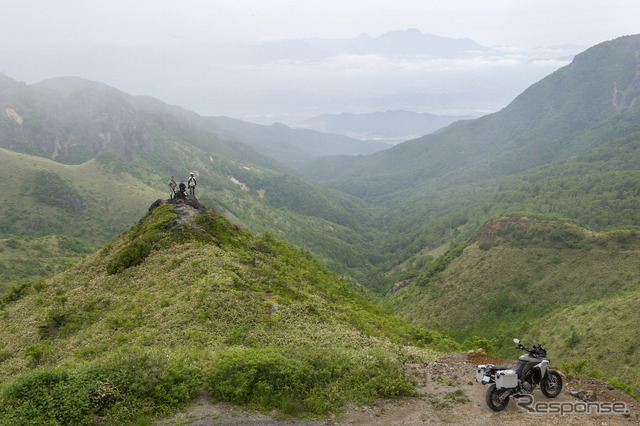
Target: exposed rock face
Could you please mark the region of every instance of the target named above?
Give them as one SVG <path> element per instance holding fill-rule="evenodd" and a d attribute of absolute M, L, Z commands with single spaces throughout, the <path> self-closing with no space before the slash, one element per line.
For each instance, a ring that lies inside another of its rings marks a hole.
<path fill-rule="evenodd" d="M 181 216 L 181 212 L 182 213 L 191 217 L 196 210 L 198 210 L 206 213 L 206 209 L 199 201 L 195 196 L 188 196 L 183 199 L 178 198 L 164 199 L 158 199 L 150 206 L 149 211 L 161 205 L 168 204 L 172 204 L 177 215 Z"/>
<path fill-rule="evenodd" d="M 12 108 L 8 106 L 5 110 L 5 111 L 8 117 L 14 120 L 18 125 L 22 126 L 23 122 L 23 118 Z"/>
<path fill-rule="evenodd" d="M 407 279 L 407 280 L 402 281 L 394 284 L 390 290 L 385 294 L 385 298 L 393 294 L 410 284 L 411 281 Z"/>
<path fill-rule="evenodd" d="M 62 197 L 65 202 L 65 203 L 69 210 L 71 210 L 75 212 L 79 212 L 82 208 L 82 202 L 78 196 L 69 194 L 64 194 Z"/>
<path fill-rule="evenodd" d="M 39 231 L 40 219 L 36 217 L 29 218 L 29 222 L 27 226 L 27 231 L 31 233 L 36 233 Z"/>
<path fill-rule="evenodd" d="M 190 196 L 190 195 L 185 198 L 158 199 L 150 206 L 149 211 L 153 210 L 155 208 L 165 204 L 172 204 L 175 213 L 179 216 L 177 220 L 168 224 L 168 229 L 178 225 L 178 230 L 184 229 L 184 224 L 190 222 L 190 218 L 197 212 L 206 213 L 206 209 L 198 200 L 195 196 Z"/>

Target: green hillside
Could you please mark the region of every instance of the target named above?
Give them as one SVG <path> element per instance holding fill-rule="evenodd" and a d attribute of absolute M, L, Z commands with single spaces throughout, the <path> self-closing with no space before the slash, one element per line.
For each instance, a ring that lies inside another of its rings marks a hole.
<path fill-rule="evenodd" d="M 457 348 L 438 333 L 410 326 L 385 312 L 306 252 L 278 241 L 270 234 L 257 235 L 241 229 L 195 200 L 165 204 L 159 199 L 136 226 L 54 278 L 15 286 L 0 298 L 0 425 L 29 423 L 72 424 L 95 421 L 115 424 L 173 411 L 192 399 L 203 386 L 214 398 L 297 414 L 321 415 L 351 401 L 361 403 L 412 392 L 413 386 L 398 367 L 403 362 L 422 362 L 438 354 L 426 344 Z"/>
<path fill-rule="evenodd" d="M 415 274 L 420 267 L 433 258 L 431 251 L 467 239 L 490 219 L 505 214 L 525 211 L 562 218 L 573 218 L 597 231 L 624 226 L 632 226 L 640 223 L 640 194 L 637 183 L 640 178 L 640 133 L 634 133 L 626 137 L 614 140 L 581 154 L 515 175 L 441 191 L 431 197 L 417 197 L 385 212 L 383 234 L 393 236 L 377 246 L 381 252 L 391 253 L 370 272 L 368 283 L 370 288 L 379 291 L 387 291 L 393 282 L 400 281 L 405 273 Z"/>
<path fill-rule="evenodd" d="M 119 163 L 120 169 L 115 168 L 108 155 L 102 155 L 81 165 L 65 165 L 46 159 L 18 153 L 0 148 L 0 178 L 9 185 L 0 195 L 0 294 L 11 281 L 27 279 L 33 280 L 53 274 L 62 265 L 75 260 L 80 256 L 92 253 L 104 242 L 125 230 L 145 212 L 146 207 L 140 203 L 141 199 L 158 197 L 164 194 L 145 185 L 137 176 L 133 176 L 124 164 Z"/>
<path fill-rule="evenodd" d="M 5 225 L 0 231 L 9 237 L 42 236 L 61 234 L 77 238 L 93 246 L 102 244 L 133 224 L 146 207 L 141 200 L 169 195 L 166 183 L 171 175 L 186 180 L 190 171 L 194 171 L 198 179 L 198 197 L 238 224 L 258 232 L 270 230 L 279 238 L 306 248 L 339 271 L 358 271 L 372 264 L 366 249 L 372 237 L 367 225 L 376 209 L 355 198 L 312 182 L 298 173 L 242 143 L 227 141 L 198 128 L 189 115 L 138 109 L 134 98 L 108 86 L 75 78 L 53 80 L 37 85 L 26 85 L 2 76 L 0 95 L 0 145 L 29 155 L 3 157 L 3 161 L 12 166 L 0 169 L 0 178 L 9 182 L 41 162 L 39 157 L 53 160 L 49 168 L 48 181 L 38 183 L 43 177 L 30 174 L 21 178 L 21 185 L 28 185 L 35 196 L 21 201 L 22 193 L 14 194 L 17 205 L 4 219 Z M 5 270 L 4 279 L 36 278 L 42 274 L 25 274 L 13 268 Z M 36 233 L 26 230 L 29 219 L 40 214 L 44 216 Z M 107 173 L 91 173 L 91 165 L 96 161 L 109 169 Z M 51 193 L 43 183 L 49 183 L 66 194 Z M 130 214 L 130 205 L 118 205 L 135 202 L 136 214 Z M 75 176 L 70 170 L 88 170 L 86 174 Z M 76 202 L 65 206 L 64 196 Z M 83 206 L 83 202 L 93 208 L 90 212 Z M 87 177 L 90 182 L 81 184 Z"/>
<path fill-rule="evenodd" d="M 474 335 L 496 339 L 496 348 L 499 354 L 503 343 L 509 345 L 510 338 L 526 335 L 536 337 L 558 351 L 551 352 L 555 363 L 574 362 L 580 351 L 570 345 L 559 347 L 560 343 L 566 343 L 569 324 L 575 325 L 585 338 L 583 348 L 590 347 L 583 357 L 599 356 L 597 365 L 605 376 L 627 380 L 639 391 L 640 383 L 636 374 L 616 369 L 620 361 L 615 354 L 605 360 L 602 354 L 607 348 L 614 354 L 630 350 L 630 324 L 640 320 L 640 313 L 626 307 L 620 323 L 614 317 L 606 321 L 611 327 L 600 327 L 601 323 L 585 316 L 591 307 L 597 306 L 603 316 L 616 310 L 616 306 L 633 304 L 640 294 L 640 272 L 636 266 L 640 261 L 640 228 L 621 228 L 605 232 L 595 232 L 574 222 L 533 215 L 523 216 L 513 215 L 489 222 L 468 242 L 460 245 L 431 263 L 413 278 L 411 285 L 388 297 L 385 304 L 413 324 L 447 329 L 460 339 Z M 586 328 L 602 339 L 610 335 L 607 342 L 587 339 Z"/>
<path fill-rule="evenodd" d="M 458 122 L 441 131 L 368 156 L 358 157 L 335 157 L 318 160 L 304 170 L 308 175 L 330 186 L 377 204 L 395 205 L 418 194 L 427 197 L 444 189 L 503 176 L 510 176 L 532 168 L 575 155 L 612 140 L 640 130 L 640 108 L 637 103 L 640 87 L 636 75 L 640 45 L 640 35 L 623 37 L 597 45 L 576 56 L 571 64 L 562 68 L 530 87 L 501 111 L 473 120 Z"/>
<path fill-rule="evenodd" d="M 572 305 L 542 318 L 525 336 L 543 342 L 555 359 L 562 360 L 564 368 L 572 373 L 585 374 L 598 378 L 617 379 L 632 386 L 631 390 L 638 399 L 640 387 L 640 371 L 637 367 L 637 358 L 639 350 L 637 334 L 638 316 L 640 309 L 640 292 L 636 290 L 622 292 L 613 296 L 579 305 Z"/>
<path fill-rule="evenodd" d="M 15 113 L 2 115 L 0 124 L 6 137 L 0 140 L 5 146 L 66 162 L 82 158 L 73 153 L 86 152 L 87 158 L 106 152 L 117 157 L 110 160 L 156 191 L 166 191 L 165 182 L 170 174 L 182 179 L 193 169 L 199 176 L 199 198 L 241 226 L 259 233 L 269 229 L 278 238 L 307 249 L 337 272 L 351 275 L 374 291 L 384 291 L 404 273 L 430 262 L 433 250 L 466 239 L 489 218 L 513 211 L 528 211 L 577 219 L 597 230 L 637 223 L 636 168 L 627 158 L 634 157 L 640 111 L 635 102 L 635 65 L 639 36 L 631 36 L 600 44 L 577 56 L 573 63 L 529 88 L 502 111 L 479 119 L 457 123 L 442 131 L 373 155 L 327 160 L 313 176 L 338 182 L 338 188 L 363 199 L 321 186 L 240 142 L 230 142 L 201 129 L 206 118 L 152 99 L 130 96 L 107 86 L 78 79 L 54 79 L 31 87 L 3 77 L 0 107 L 10 107 Z M 51 105 L 63 105 L 50 114 Z"/>

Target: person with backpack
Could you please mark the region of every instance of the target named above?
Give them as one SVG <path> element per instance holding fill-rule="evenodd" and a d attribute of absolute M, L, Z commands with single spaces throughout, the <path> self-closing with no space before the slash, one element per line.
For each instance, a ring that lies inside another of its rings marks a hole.
<path fill-rule="evenodd" d="M 193 196 L 195 196 L 195 194 L 196 180 L 193 172 L 191 172 L 189 177 L 187 186 L 189 187 L 189 194 Z"/>
<path fill-rule="evenodd" d="M 175 181 L 173 176 L 171 176 L 171 178 L 168 184 L 170 188 L 170 198 L 175 198 L 176 194 L 176 188 L 177 184 Z"/>

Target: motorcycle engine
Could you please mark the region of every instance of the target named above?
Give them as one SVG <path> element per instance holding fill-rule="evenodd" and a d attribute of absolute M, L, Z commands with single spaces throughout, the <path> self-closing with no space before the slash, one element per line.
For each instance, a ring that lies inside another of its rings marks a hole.
<path fill-rule="evenodd" d="M 520 381 L 520 385 L 521 391 L 524 394 L 529 394 L 533 391 L 535 387 L 535 383 L 533 381 L 531 377 L 526 377 Z"/>

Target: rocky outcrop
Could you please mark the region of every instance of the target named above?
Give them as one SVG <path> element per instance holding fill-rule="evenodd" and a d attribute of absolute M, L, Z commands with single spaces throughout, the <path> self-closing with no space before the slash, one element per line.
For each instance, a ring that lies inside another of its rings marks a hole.
<path fill-rule="evenodd" d="M 401 289 L 407 286 L 412 282 L 408 279 L 394 284 L 390 290 L 385 294 L 385 298 L 395 293 Z"/>
<path fill-rule="evenodd" d="M 157 199 L 150 207 L 149 210 L 150 211 L 164 204 L 170 204 L 174 207 L 174 212 L 178 215 L 178 219 L 168 224 L 167 229 L 176 226 L 178 230 L 183 230 L 186 223 L 191 223 L 191 219 L 196 212 L 206 214 L 206 208 L 198 200 L 195 196 L 190 196 L 190 195 L 185 198 Z"/>

